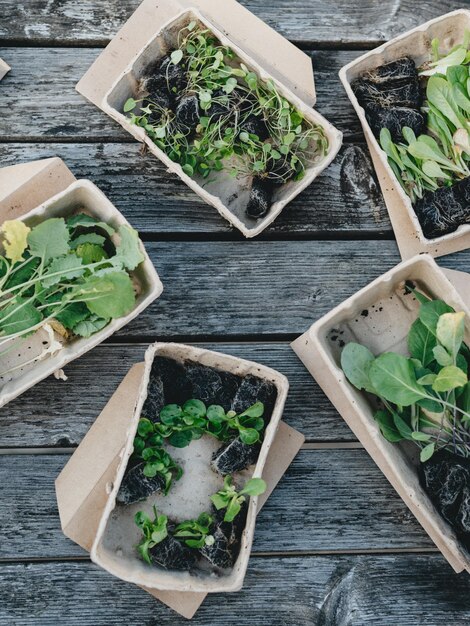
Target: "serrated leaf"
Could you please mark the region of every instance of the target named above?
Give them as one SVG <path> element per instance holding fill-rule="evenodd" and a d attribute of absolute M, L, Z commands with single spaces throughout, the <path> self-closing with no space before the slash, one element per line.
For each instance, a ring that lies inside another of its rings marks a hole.
<path fill-rule="evenodd" d="M 92 276 L 86 279 L 83 284 L 77 287 L 75 294 L 75 298 L 85 302 L 90 312 L 104 319 L 110 318 L 115 319 L 128 314 L 133 308 L 135 304 L 135 295 L 130 277 L 124 272 L 115 271 L 107 273 L 103 276 Z"/>
<path fill-rule="evenodd" d="M 54 259 L 48 267 L 41 282 L 44 287 L 48 288 L 62 281 L 70 281 L 83 275 L 85 271 L 82 265 L 82 259 L 78 258 L 75 254 L 71 254 Z"/>
<path fill-rule="evenodd" d="M 108 258 L 107 254 L 103 247 L 97 244 L 89 243 L 81 243 L 76 249 L 76 255 L 82 259 L 85 265 L 93 264 Z"/>
<path fill-rule="evenodd" d="M 144 261 L 144 256 L 141 249 L 141 244 L 138 233 L 136 230 L 126 225 L 121 225 L 119 231 L 120 241 L 116 248 L 116 255 L 111 260 L 111 262 L 117 261 L 123 265 L 127 270 L 133 270 Z"/>
<path fill-rule="evenodd" d="M 40 311 L 38 311 L 34 305 L 21 298 L 17 298 L 16 300 L 2 309 L 0 316 L 0 330 L 2 338 L 25 331 L 41 322 L 43 317 Z"/>
<path fill-rule="evenodd" d="M 85 304 L 81 302 L 76 303 L 72 303 L 67 305 L 61 312 L 56 314 L 55 317 L 65 328 L 72 330 L 77 324 L 85 319 L 91 315 L 88 309 Z"/>
<path fill-rule="evenodd" d="M 5 255 L 7 259 L 11 260 L 13 264 L 24 260 L 23 254 L 27 247 L 27 238 L 30 231 L 30 228 L 20 220 L 6 220 L 1 226 L 0 230 L 4 237 L 3 246 L 5 250 Z"/>
<path fill-rule="evenodd" d="M 80 213 L 69 217 L 66 221 L 67 227 L 72 231 L 79 227 L 88 229 L 91 228 L 99 228 L 103 230 L 110 236 L 111 236 L 115 233 L 115 229 L 110 226 L 110 225 L 84 213 Z"/>
<path fill-rule="evenodd" d="M 96 244 L 101 246 L 106 242 L 106 238 L 94 232 L 84 234 L 80 235 L 71 241 L 70 244 L 71 249 L 76 249 L 80 245 L 85 243 L 89 243 Z"/>
<path fill-rule="evenodd" d="M 64 218 L 51 218 L 34 227 L 30 232 L 27 239 L 31 256 L 38 257 L 42 259 L 45 263 L 52 259 L 66 255 L 70 251 L 69 241 L 70 235 L 65 222 Z"/>
<path fill-rule="evenodd" d="M 97 317 L 98 316 L 92 316 L 89 318 L 81 321 L 76 324 L 72 329 L 75 335 L 81 336 L 86 338 L 91 336 L 97 332 L 102 329 L 108 324 L 110 320 Z"/>

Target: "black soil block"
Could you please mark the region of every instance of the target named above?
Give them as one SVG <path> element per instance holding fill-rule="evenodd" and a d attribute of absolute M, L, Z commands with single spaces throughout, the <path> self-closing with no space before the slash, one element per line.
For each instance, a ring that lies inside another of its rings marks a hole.
<path fill-rule="evenodd" d="M 261 141 L 268 139 L 270 135 L 267 126 L 262 118 L 252 114 L 248 115 L 241 125 L 241 131 L 244 131 L 250 134 L 256 135 Z"/>
<path fill-rule="evenodd" d="M 364 74 L 364 78 L 375 84 L 380 84 L 393 82 L 412 81 L 418 77 L 417 69 L 414 61 L 409 57 L 403 57 L 399 59 L 391 62 L 369 71 Z"/>
<path fill-rule="evenodd" d="M 165 539 L 149 550 L 150 557 L 153 563 L 165 569 L 171 570 L 188 571 L 192 569 L 196 564 L 197 558 L 197 552 L 191 549 L 179 541 L 169 534 Z"/>
<path fill-rule="evenodd" d="M 235 558 L 229 540 L 220 527 L 218 525 L 213 532 L 214 542 L 212 545 L 205 545 L 200 549 L 200 553 L 214 566 L 218 568 L 225 569 L 233 567 Z"/>
<path fill-rule="evenodd" d="M 150 102 L 157 105 L 163 109 L 172 109 L 174 105 L 174 96 L 169 92 L 167 82 L 165 78 L 159 75 L 156 76 L 153 76 L 142 79 L 140 83 L 140 90 L 146 93 Z M 157 122 L 158 120 L 149 119 L 152 122 Z"/>
<path fill-rule="evenodd" d="M 181 98 L 176 108 L 176 117 L 181 124 L 194 131 L 199 123 L 200 115 L 198 95 L 193 94 L 192 95 L 188 95 Z"/>
<path fill-rule="evenodd" d="M 151 478 L 144 475 L 143 470 L 146 463 L 140 463 L 127 470 L 122 482 L 116 498 L 119 504 L 128 505 L 144 500 L 154 493 L 163 491 L 165 484 L 164 480 L 158 473 L 155 477 Z"/>
<path fill-rule="evenodd" d="M 443 187 L 434 192 L 425 192 L 424 196 L 414 204 L 414 209 L 420 222 L 425 237 L 430 239 L 448 234 L 455 231 L 461 225 L 470 223 L 470 179 L 466 178 L 450 187 Z"/>
<path fill-rule="evenodd" d="M 222 445 L 212 456 L 211 466 L 214 471 L 224 476 L 229 475 L 242 470 L 255 463 L 258 457 L 261 445 L 257 444 L 250 445 L 243 443 L 238 437 L 227 444 Z"/>
<path fill-rule="evenodd" d="M 390 131 L 392 139 L 396 144 L 403 141 L 402 129 L 406 126 L 411 128 L 417 137 L 425 130 L 425 119 L 421 112 L 412 108 L 401 107 L 381 108 L 375 105 L 370 105 L 366 110 L 367 120 L 375 136 L 379 138 L 380 134 L 382 128 L 386 128 Z"/>
<path fill-rule="evenodd" d="M 423 487 L 442 516 L 454 529 L 459 537 L 466 547 L 470 549 L 470 459 L 464 458 L 446 450 L 440 450 L 432 456 L 430 460 L 420 466 L 420 480 Z"/>
<path fill-rule="evenodd" d="M 246 210 L 246 214 L 250 217 L 256 219 L 264 217 L 268 212 L 272 205 L 273 185 L 271 181 L 257 177 L 253 177 L 252 186 L 250 192 L 249 201 Z"/>

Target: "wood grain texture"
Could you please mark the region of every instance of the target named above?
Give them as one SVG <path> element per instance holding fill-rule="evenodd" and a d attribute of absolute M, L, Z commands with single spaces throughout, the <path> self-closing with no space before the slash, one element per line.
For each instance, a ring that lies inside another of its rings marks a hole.
<path fill-rule="evenodd" d="M 379 3 L 374 0 L 366 0 L 356 3 L 345 0 L 336 0 L 331 4 L 322 0 L 272 0 L 268 3 L 263 0 L 241 0 L 242 4 L 292 41 L 325 44 L 332 42 L 350 45 L 367 42 L 372 45 L 390 38 L 427 20 L 468 4 L 468 0 L 429 0 L 418 8 L 413 0 L 385 0 Z M 87 43 L 105 43 L 114 35 L 139 4 L 141 0 L 109 0 L 105 3 L 97 3 L 92 0 L 29 0 L 25 2 L 13 2 L 9 0 L 0 0 L 0 15 L 6 18 L 0 23 L 0 37 L 17 41 L 76 43 L 80 41 Z"/>
<path fill-rule="evenodd" d="M 236 242 L 166 242 L 148 243 L 146 247 L 160 275 L 164 288 L 162 296 L 137 318 L 117 334 L 118 338 L 131 337 L 135 340 L 144 337 L 172 338 L 192 336 L 194 341 L 207 341 L 211 338 L 244 336 L 261 340 L 265 337 L 284 335 L 294 338 L 325 313 L 400 261 L 395 241 L 257 241 Z M 442 266 L 464 270 L 469 268 L 470 250 L 446 257 L 440 261 Z"/>
<path fill-rule="evenodd" d="M 167 172 L 163 164 L 151 154 L 141 156 L 139 144 L 135 143 L 51 143 L 0 143 L 0 159 L 5 165 L 53 156 L 61 157 L 78 178 L 88 178 L 97 184 L 140 232 L 168 236 L 173 234 L 194 236 L 207 235 L 222 235 L 241 240 L 243 236 L 213 208 L 205 203 L 175 175 Z M 375 178 L 367 149 L 364 144 L 345 144 L 334 162 L 307 189 L 288 205 L 261 237 L 318 237 L 328 233 L 332 236 L 391 236 L 391 227 L 386 209 Z"/>
<path fill-rule="evenodd" d="M 2 82 L 2 104 L 1 139 L 14 141 L 15 137 L 37 141 L 57 139 L 62 140 L 121 140 L 135 143 L 134 139 L 117 123 L 75 91 L 75 85 L 100 53 L 101 49 L 77 48 L 0 48 L 0 57 L 11 65 L 12 70 Z M 360 55 L 362 51 L 310 51 L 314 67 L 318 99 L 316 107 L 329 121 L 344 131 L 346 137 L 362 136 L 359 120 L 336 74 L 342 66 Z"/>
<path fill-rule="evenodd" d="M 147 344 L 125 345 L 104 344 L 64 368 L 69 380 L 65 382 L 49 377 L 0 410 L 0 448 L 13 447 L 70 447 L 78 444 L 106 404 L 133 363 L 142 360 Z M 289 378 L 290 388 L 283 419 L 306 435 L 307 441 L 355 441 L 354 436 L 287 343 L 231 343 L 201 344 L 205 347 L 255 361 L 279 370 Z M 96 377 L 99 371 L 99 385 Z"/>
<path fill-rule="evenodd" d="M 262 553 L 284 552 L 321 552 L 355 550 L 433 549 L 433 544 L 364 450 L 302 450 L 259 515 L 253 550 Z M 0 455 L 0 482 L 2 486 L 2 497 L 0 503 L 0 560 L 65 558 L 85 555 L 84 551 L 63 536 L 56 507 L 54 481 L 69 457 L 62 455 Z"/>
<path fill-rule="evenodd" d="M 251 559 L 243 591 L 236 593 L 209 596 L 191 622 L 195 626 L 259 626 L 441 626 L 446 623 L 455 626 L 466 626 L 470 619 L 469 595 L 470 591 L 470 577 L 454 575 L 441 555 L 392 555 L 394 556 L 260 557 Z M 108 626 L 112 624 L 141 624 L 145 626 L 171 626 L 188 623 L 140 589 L 114 578 L 90 563 L 57 563 L 0 565 L 0 622 L 9 626 L 56 626 L 65 622 L 70 626 Z"/>

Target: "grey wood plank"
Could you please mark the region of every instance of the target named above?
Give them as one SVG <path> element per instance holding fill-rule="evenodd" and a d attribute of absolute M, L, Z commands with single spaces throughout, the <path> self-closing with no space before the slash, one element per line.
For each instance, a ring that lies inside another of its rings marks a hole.
<path fill-rule="evenodd" d="M 447 624 L 466 626 L 470 620 L 470 578 L 466 575 L 455 575 L 440 555 L 394 555 L 390 556 L 329 556 L 252 558 L 242 592 L 227 594 L 210 594 L 191 622 L 196 626 L 255 626 L 441 626 Z M 91 563 L 57 563 L 0 565 L 0 623 L 4 626 L 56 626 L 66 621 L 69 626 L 108 626 L 112 624 L 142 624 L 146 626 L 171 626 L 187 622 L 137 587 L 114 578 Z"/>
<path fill-rule="evenodd" d="M 433 544 L 364 450 L 329 450 L 302 450 L 259 515 L 253 550 L 261 553 L 353 551 L 374 550 L 433 549 Z M 62 535 L 56 505 L 53 481 L 67 461 L 67 456 L 23 455 L 0 455 L 0 483 L 2 487 L 2 497 L 0 503 L 0 560 L 69 558 L 86 554 L 83 550 Z"/>
<path fill-rule="evenodd" d="M 336 0 L 333 5 L 321 0 L 273 0 L 268 3 L 261 0 L 240 0 L 244 5 L 288 38 L 297 42 L 317 42 L 323 44 L 339 43 L 348 45 L 367 42 L 372 44 L 388 39 L 431 18 L 468 4 L 467 0 L 431 0 L 418 6 L 412 0 L 388 0 L 378 3 L 374 0 L 365 0 L 355 3 L 344 0 Z M 104 43 L 111 38 L 138 5 L 140 0 L 109 0 L 105 5 L 88 0 L 54 0 L 46 3 L 42 0 L 30 0 L 26 3 L 9 0 L 0 0 L 0 14 L 6 18 L 0 23 L 0 37 L 18 41 L 75 43 L 80 41 L 88 43 Z"/>
<path fill-rule="evenodd" d="M 0 410 L 0 448 L 15 447 L 65 447 L 78 445 L 133 363 L 142 360 L 147 344 L 125 345 L 114 345 L 106 344 L 98 347 L 66 367 L 65 371 L 69 379 L 65 382 L 49 377 Z M 287 343 L 230 343 L 200 344 L 205 347 L 255 361 L 277 369 L 289 377 L 290 389 L 284 412 L 284 420 L 305 434 L 307 441 L 355 441 L 354 436 Z"/>
<path fill-rule="evenodd" d="M 0 57 L 11 65 L 12 70 L 2 81 L 0 96 L 2 104 L 2 118 L 0 122 L 0 140 L 27 139 L 31 141 L 72 140 L 121 140 L 135 143 L 134 139 L 121 128 L 119 124 L 110 118 L 75 91 L 75 85 L 99 54 L 100 49 L 78 48 L 27 48 L 15 47 L 0 49 Z M 349 137 L 362 136 L 359 121 L 337 76 L 340 67 L 360 55 L 362 51 L 310 51 L 315 71 L 318 100 L 316 107 L 330 122 L 336 125 Z"/>
<path fill-rule="evenodd" d="M 100 187 L 140 232 L 169 236 L 174 233 L 202 235 L 229 234 L 238 239 L 242 236 L 212 207 L 205 203 L 175 175 L 167 172 L 163 164 L 151 154 L 143 156 L 137 143 L 78 143 L 26 143 L 0 144 L 0 157 L 3 166 L 53 156 L 61 156 L 78 178 L 88 178 Z M 315 237 L 324 232 L 349 236 L 364 234 L 378 236 L 391 234 L 391 224 L 372 167 L 366 146 L 362 143 L 345 145 L 336 159 L 313 184 L 288 205 L 263 236 Z"/>
<path fill-rule="evenodd" d="M 194 341 L 221 337 L 248 336 L 260 341 L 263 337 L 286 335 L 294 337 L 307 329 L 314 321 L 400 261 L 396 245 L 393 241 L 252 241 L 238 242 L 168 242 L 148 243 L 147 247 L 165 287 L 163 295 L 140 316 L 119 332 L 117 336 L 146 337 L 194 337 Z M 440 260 L 441 265 L 464 270 L 469 268 L 470 250 Z"/>

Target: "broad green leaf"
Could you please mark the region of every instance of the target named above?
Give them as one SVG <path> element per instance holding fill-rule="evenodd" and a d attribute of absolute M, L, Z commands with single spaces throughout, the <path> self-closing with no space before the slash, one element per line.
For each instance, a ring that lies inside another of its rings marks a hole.
<path fill-rule="evenodd" d="M 420 72 L 420 76 L 431 76 L 434 74 L 446 74 L 447 68 L 454 66 L 458 66 L 462 64 L 465 60 L 466 56 L 466 52 L 465 47 L 462 46 L 457 48 L 442 58 L 437 60 L 431 64 L 431 69 L 424 71 Z"/>
<path fill-rule="evenodd" d="M 171 425 L 175 424 L 176 420 L 178 420 L 182 417 L 183 413 L 182 409 L 179 405 L 175 404 L 169 404 L 164 406 L 160 412 L 159 416 L 162 423 L 167 425 Z"/>
<path fill-rule="evenodd" d="M 434 336 L 436 335 L 437 324 L 440 316 L 446 313 L 454 312 L 454 310 L 442 300 L 431 300 L 433 301 L 428 301 L 421 304 L 419 312 L 419 319 Z"/>
<path fill-rule="evenodd" d="M 67 254 L 70 250 L 69 241 L 70 236 L 64 218 L 52 218 L 44 221 L 32 229 L 28 235 L 28 240 L 29 250 L 31 255 L 42 259 L 46 263 L 53 258 L 62 256 Z"/>
<path fill-rule="evenodd" d="M 127 225 L 120 225 L 119 232 L 120 241 L 116 248 L 116 255 L 112 260 L 113 263 L 116 258 L 127 270 L 134 270 L 138 265 L 144 261 L 144 256 L 142 252 L 138 232 L 134 229 Z"/>
<path fill-rule="evenodd" d="M 192 432 L 189 430 L 187 431 L 175 432 L 170 436 L 168 440 L 169 444 L 175 447 L 179 448 L 183 448 L 189 445 L 193 438 Z"/>
<path fill-rule="evenodd" d="M 228 503 L 228 498 L 217 493 L 211 496 L 211 500 L 217 510 L 220 510 L 226 507 Z"/>
<path fill-rule="evenodd" d="M 437 375 L 433 373 L 431 373 L 425 375 L 418 379 L 418 384 L 423 385 L 431 385 L 433 384 L 435 380 Z"/>
<path fill-rule="evenodd" d="M 232 522 L 241 510 L 241 505 L 236 498 L 233 498 L 230 502 L 228 506 L 224 517 L 224 521 L 227 522 Z"/>
<path fill-rule="evenodd" d="M 18 297 L 16 300 L 2 309 L 0 316 L 0 331 L 2 338 L 28 330 L 38 324 L 43 318 L 41 312 L 36 309 L 34 305 Z"/>
<path fill-rule="evenodd" d="M 376 393 L 370 379 L 369 370 L 371 365 L 375 359 L 374 355 L 366 347 L 356 343 L 351 342 L 345 346 L 341 354 L 341 366 L 346 376 L 350 383 L 360 390 L 363 389 L 371 393 Z"/>
<path fill-rule="evenodd" d="M 440 316 L 437 324 L 436 333 L 437 339 L 444 347 L 454 359 L 456 358 L 461 346 L 464 337 L 465 325 L 465 312 L 457 312 L 455 313 L 446 313 Z"/>
<path fill-rule="evenodd" d="M 441 178 L 447 180 L 451 180 L 451 176 L 450 176 L 443 171 L 439 165 L 439 164 L 431 160 L 427 160 L 422 165 L 422 169 L 424 173 L 428 176 L 432 178 Z"/>
<path fill-rule="evenodd" d="M 13 264 L 24 259 L 23 254 L 27 247 L 27 238 L 30 231 L 30 228 L 20 220 L 7 220 L 1 225 L 0 232 L 3 234 L 4 238 L 3 246 L 5 250 L 5 255 L 7 259 L 11 260 Z"/>
<path fill-rule="evenodd" d="M 225 411 L 223 407 L 219 405 L 210 405 L 207 410 L 207 419 L 211 422 L 218 424 L 224 421 L 225 417 Z"/>
<path fill-rule="evenodd" d="M 418 431 L 414 431 L 412 434 L 412 438 L 417 441 L 425 442 L 430 440 L 431 439 L 431 435 Z"/>
<path fill-rule="evenodd" d="M 200 400 L 196 399 L 191 399 L 186 402 L 183 406 L 183 411 L 194 417 L 204 417 L 206 414 L 206 407 L 204 403 Z"/>
<path fill-rule="evenodd" d="M 58 283 L 66 281 L 70 281 L 83 275 L 85 271 L 82 265 L 82 259 L 77 257 L 75 254 L 69 254 L 67 255 L 53 259 L 47 269 L 41 282 L 44 287 L 48 288 Z"/>
<path fill-rule="evenodd" d="M 377 411 L 374 415 L 374 419 L 378 422 L 381 432 L 385 439 L 393 443 L 395 443 L 403 440 L 403 438 L 396 428 L 391 414 L 384 410 L 380 410 L 382 411 Z"/>
<path fill-rule="evenodd" d="M 392 414 L 394 424 L 397 430 L 404 439 L 410 440 L 412 437 L 412 430 L 408 424 L 405 421 L 397 412 L 393 411 Z"/>
<path fill-rule="evenodd" d="M 16 265 L 16 270 L 15 267 L 9 278 L 6 282 L 4 288 L 7 289 L 11 288 L 26 282 L 33 278 L 35 271 L 40 263 L 39 258 L 35 257 L 31 257 L 23 266 L 18 269 L 19 265 Z"/>
<path fill-rule="evenodd" d="M 462 394 L 458 397 L 457 404 L 459 408 L 469 414 L 470 418 L 470 382 L 467 382 L 463 389 Z"/>
<path fill-rule="evenodd" d="M 80 322 L 91 316 L 88 309 L 85 304 L 81 302 L 68 304 L 61 312 L 55 314 L 55 319 L 61 323 L 64 327 L 71 330 Z"/>
<path fill-rule="evenodd" d="M 79 227 L 87 229 L 92 228 L 98 228 L 104 230 L 110 237 L 115 233 L 115 229 L 110 226 L 110 225 L 84 213 L 80 213 L 69 217 L 66 221 L 67 227 L 72 231 Z"/>
<path fill-rule="evenodd" d="M 451 169 L 456 169 L 454 163 L 447 158 L 442 152 L 436 142 L 432 139 L 433 145 L 430 145 L 431 142 L 425 141 L 420 137 L 417 141 L 408 146 L 408 152 L 415 158 L 426 161 L 434 161 Z"/>
<path fill-rule="evenodd" d="M 71 249 L 76 249 L 79 245 L 87 243 L 97 244 L 97 245 L 101 246 L 106 242 L 106 238 L 99 234 L 92 232 L 80 235 L 71 241 L 70 244 Z"/>
<path fill-rule="evenodd" d="M 262 494 L 266 491 L 267 485 L 263 479 L 259 478 L 252 478 L 245 484 L 243 488 L 240 492 L 240 494 L 251 496 L 257 496 Z"/>
<path fill-rule="evenodd" d="M 136 108 L 137 104 L 136 100 L 133 98 L 129 98 L 125 103 L 123 109 L 124 112 L 129 112 Z"/>
<path fill-rule="evenodd" d="M 446 75 L 447 80 L 452 84 L 460 84 L 464 86 L 466 85 L 466 82 L 469 75 L 468 72 L 468 68 L 459 64 L 451 66 L 447 68 Z"/>
<path fill-rule="evenodd" d="M 436 345 L 433 349 L 433 354 L 435 359 L 439 365 L 443 366 L 449 366 L 453 364 L 453 360 L 452 356 L 448 354 L 444 347 L 440 345 Z"/>
<path fill-rule="evenodd" d="M 465 120 L 459 113 L 452 95 L 450 85 L 447 80 L 439 76 L 432 76 L 428 81 L 426 90 L 427 100 L 450 121 L 456 128 L 465 127 Z"/>
<path fill-rule="evenodd" d="M 239 428 L 239 434 L 241 441 L 247 445 L 252 445 L 258 442 L 260 438 L 259 432 L 253 428 Z"/>
<path fill-rule="evenodd" d="M 172 63 L 176 65 L 180 63 L 183 57 L 183 50 L 179 49 L 178 50 L 174 50 L 170 55 Z"/>
<path fill-rule="evenodd" d="M 436 338 L 422 322 L 418 317 L 411 327 L 408 336 L 408 348 L 411 356 L 419 360 L 425 367 L 434 360 L 433 349 L 436 345 Z"/>
<path fill-rule="evenodd" d="M 76 255 L 81 258 L 85 265 L 93 264 L 108 258 L 108 254 L 106 252 L 103 247 L 97 244 L 89 243 L 83 243 L 76 247 Z"/>
<path fill-rule="evenodd" d="M 103 328 L 108 324 L 110 320 L 101 318 L 95 315 L 94 315 L 86 319 L 79 322 L 73 327 L 74 334 L 83 337 L 89 337 Z"/>
<path fill-rule="evenodd" d="M 401 355 L 389 352 L 383 354 L 376 358 L 370 367 L 369 372 L 370 379 L 377 394 L 389 401 L 401 406 L 409 406 L 427 395 L 425 389 L 417 383 L 413 366 L 409 359 Z"/>
<path fill-rule="evenodd" d="M 135 295 L 131 280 L 127 273 L 115 271 L 108 273 L 103 276 L 92 276 L 86 279 L 77 294 L 80 299 L 85 302 L 90 311 L 99 317 L 104 318 L 118 318 L 128 314 L 134 308 L 135 302 Z"/>
<path fill-rule="evenodd" d="M 435 449 L 435 443 L 433 442 L 424 447 L 421 451 L 420 455 L 420 459 L 421 463 L 423 463 L 430 459 L 434 453 Z"/>
<path fill-rule="evenodd" d="M 458 387 L 463 387 L 467 382 L 467 376 L 464 372 L 454 365 L 450 365 L 443 368 L 437 375 L 432 387 L 434 391 L 439 393 L 453 390 Z"/>
<path fill-rule="evenodd" d="M 263 415 L 264 411 L 264 404 L 261 402 L 256 402 L 256 403 L 249 407 L 244 411 L 240 414 L 240 417 L 246 416 L 255 418 L 260 417 Z"/>
<path fill-rule="evenodd" d="M 154 427 L 153 423 L 149 420 L 146 418 L 141 418 L 139 421 L 138 427 L 137 431 L 140 436 L 145 438 L 152 433 L 153 433 Z"/>

